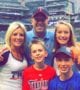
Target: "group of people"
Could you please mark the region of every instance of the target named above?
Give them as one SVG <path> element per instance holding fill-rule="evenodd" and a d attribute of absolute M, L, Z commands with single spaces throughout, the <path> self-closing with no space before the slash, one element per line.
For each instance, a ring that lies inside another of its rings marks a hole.
<path fill-rule="evenodd" d="M 56 30 L 52 31 L 47 30 L 48 23 L 49 19 L 49 16 L 48 11 L 41 7 L 38 7 L 36 10 L 35 9 L 31 18 L 31 22 L 33 27 L 33 29 L 29 31 L 26 30 L 26 28 L 23 23 L 17 21 L 10 24 L 8 30 L 7 30 L 5 39 L 6 47 L 1 49 L 0 52 L 0 90 L 7 90 L 5 89 L 12 90 L 79 90 L 80 88 L 80 73 L 79 75 L 80 64 L 79 53 L 80 55 L 79 46 L 80 45 L 78 45 L 74 34 L 72 25 L 69 23 L 64 21 L 60 21 L 55 25 L 55 29 Z"/>

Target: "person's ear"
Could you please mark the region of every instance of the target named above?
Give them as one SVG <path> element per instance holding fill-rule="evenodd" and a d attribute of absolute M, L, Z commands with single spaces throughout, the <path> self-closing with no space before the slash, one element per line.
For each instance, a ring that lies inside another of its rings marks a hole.
<path fill-rule="evenodd" d="M 45 24 L 48 25 L 49 21 L 49 17 L 45 20 Z"/>
<path fill-rule="evenodd" d="M 45 52 L 45 57 L 49 56 L 48 55 L 48 52 L 46 50 Z"/>
<path fill-rule="evenodd" d="M 35 22 L 34 18 L 31 18 L 31 23 L 33 26 Z"/>

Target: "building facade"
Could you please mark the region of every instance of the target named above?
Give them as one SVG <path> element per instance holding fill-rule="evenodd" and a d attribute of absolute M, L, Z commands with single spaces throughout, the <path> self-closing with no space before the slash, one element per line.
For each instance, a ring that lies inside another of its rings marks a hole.
<path fill-rule="evenodd" d="M 19 21 L 23 22 L 26 27 L 30 26 L 30 24 L 29 26 L 30 22 L 29 18 L 30 20 L 29 16 L 30 18 L 29 12 L 29 8 L 22 6 L 21 3 L 16 0 L 0 0 L 0 44 L 4 44 L 4 39 L 6 31 L 10 23 L 14 21 Z"/>

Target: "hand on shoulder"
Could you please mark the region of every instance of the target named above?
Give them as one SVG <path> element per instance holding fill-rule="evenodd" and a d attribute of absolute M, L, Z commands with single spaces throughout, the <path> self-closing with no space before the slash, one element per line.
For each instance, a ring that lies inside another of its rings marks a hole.
<path fill-rule="evenodd" d="M 73 60 L 77 60 L 78 64 L 80 64 L 80 43 L 78 42 L 77 41 L 76 45 L 71 47 L 72 53 L 72 57 L 75 59 Z"/>
<path fill-rule="evenodd" d="M 1 49 L 0 47 L 0 62 L 4 60 L 2 59 L 4 59 L 2 55 L 6 52 L 10 50 L 8 48 L 5 44 Z"/>

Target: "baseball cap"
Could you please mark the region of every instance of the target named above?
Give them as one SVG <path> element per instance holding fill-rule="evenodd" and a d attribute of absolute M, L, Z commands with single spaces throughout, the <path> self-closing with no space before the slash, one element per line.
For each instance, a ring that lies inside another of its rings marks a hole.
<path fill-rule="evenodd" d="M 43 19 L 41 18 L 45 19 L 48 18 L 49 14 L 46 8 L 42 7 L 37 7 L 39 8 L 36 8 L 33 12 L 32 18 L 33 17 L 36 19 Z"/>
<path fill-rule="evenodd" d="M 63 46 L 62 47 L 58 49 L 55 53 L 54 57 L 60 57 L 60 55 L 63 56 L 60 54 L 63 54 L 69 57 L 72 57 L 71 50 L 69 47 Z"/>

